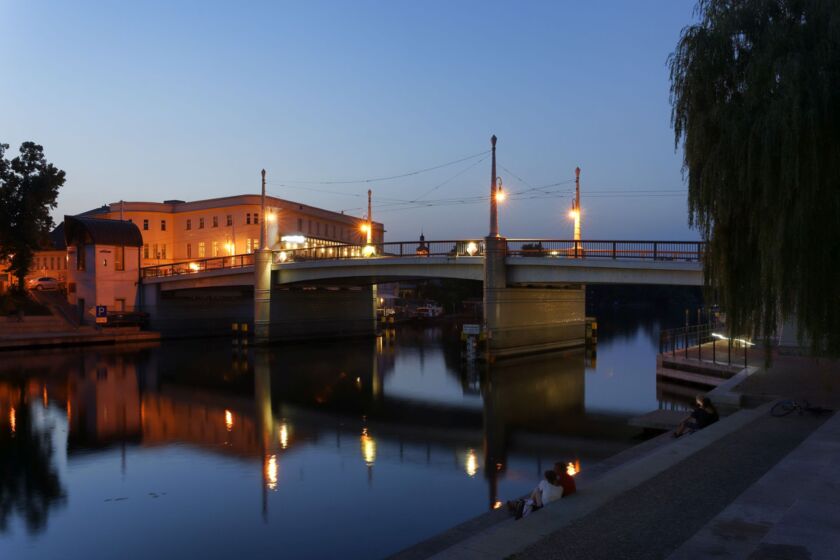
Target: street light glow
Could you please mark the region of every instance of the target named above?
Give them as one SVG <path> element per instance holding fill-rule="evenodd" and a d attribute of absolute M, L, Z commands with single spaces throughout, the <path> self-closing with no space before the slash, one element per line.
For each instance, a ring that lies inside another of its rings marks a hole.
<path fill-rule="evenodd" d="M 506 199 L 506 195 L 504 191 L 500 186 L 499 188 L 496 192 L 495 196 L 497 202 L 502 202 Z"/>

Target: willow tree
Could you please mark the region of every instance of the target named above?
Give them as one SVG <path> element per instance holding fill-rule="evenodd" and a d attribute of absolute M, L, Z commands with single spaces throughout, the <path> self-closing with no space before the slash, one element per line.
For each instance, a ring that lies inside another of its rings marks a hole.
<path fill-rule="evenodd" d="M 801 342 L 808 339 L 814 349 L 840 355 L 840 0 L 699 0 L 696 9 L 697 23 L 685 28 L 670 60 L 672 119 L 677 149 L 682 145 L 688 189 L 689 221 L 709 243 L 705 262 L 706 284 L 718 298 L 733 332 L 774 334 L 781 321 L 795 318 Z"/>

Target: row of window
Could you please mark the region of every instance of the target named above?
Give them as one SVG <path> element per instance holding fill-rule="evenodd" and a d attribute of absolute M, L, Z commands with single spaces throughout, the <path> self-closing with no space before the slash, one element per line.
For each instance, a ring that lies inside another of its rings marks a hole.
<path fill-rule="evenodd" d="M 35 256 L 32 265 L 34 270 L 66 270 L 66 258 L 59 256 L 48 256 L 41 257 Z"/>
<path fill-rule="evenodd" d="M 323 223 L 309 219 L 307 225 L 306 233 L 310 235 L 328 237 L 348 241 L 353 241 L 359 236 L 358 232 L 354 229 L 347 230 L 343 227 L 337 228 L 335 224 L 329 224 Z M 259 213 L 245 213 L 246 221 L 246 225 L 259 224 Z M 205 229 L 205 217 L 198 217 L 197 229 Z M 298 231 L 304 234 L 304 218 L 298 218 Z M 212 216 L 211 223 L 213 228 L 219 227 L 219 216 Z M 233 226 L 233 214 L 226 214 L 226 226 Z M 186 219 L 185 224 L 185 230 L 192 230 L 193 219 Z M 149 219 L 143 219 L 143 231 L 149 231 Z M 160 231 L 166 231 L 166 220 L 160 220 Z"/>
<path fill-rule="evenodd" d="M 160 245 L 156 243 L 151 245 L 147 243 L 143 245 L 143 259 L 167 259 L 166 244 L 160 244 Z"/>

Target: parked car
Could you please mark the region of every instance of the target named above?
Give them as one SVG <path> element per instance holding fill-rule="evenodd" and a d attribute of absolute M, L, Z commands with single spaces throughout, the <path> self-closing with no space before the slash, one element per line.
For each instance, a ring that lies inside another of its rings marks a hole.
<path fill-rule="evenodd" d="M 54 278 L 50 277 L 40 277 L 29 280 L 28 284 L 29 290 L 60 290 L 60 284 L 58 280 Z"/>

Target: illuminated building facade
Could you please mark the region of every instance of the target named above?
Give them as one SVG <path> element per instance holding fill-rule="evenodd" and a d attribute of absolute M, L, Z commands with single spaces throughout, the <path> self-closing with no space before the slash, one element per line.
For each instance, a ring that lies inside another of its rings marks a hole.
<path fill-rule="evenodd" d="M 143 239 L 141 251 L 141 267 L 174 262 L 252 253 L 259 248 L 261 227 L 261 198 L 258 194 L 233 196 L 188 202 L 173 200 L 161 202 L 116 202 L 85 213 L 84 216 L 131 221 L 139 228 Z M 362 227 L 367 223 L 365 219 L 273 197 L 266 196 L 266 207 L 268 247 L 274 249 L 283 249 L 330 244 L 364 244 L 367 236 Z M 373 222 L 373 243 L 382 243 L 384 230 L 383 224 Z"/>

